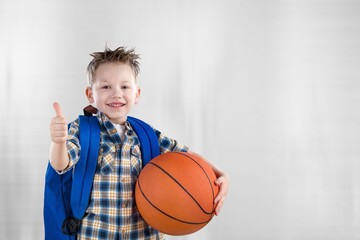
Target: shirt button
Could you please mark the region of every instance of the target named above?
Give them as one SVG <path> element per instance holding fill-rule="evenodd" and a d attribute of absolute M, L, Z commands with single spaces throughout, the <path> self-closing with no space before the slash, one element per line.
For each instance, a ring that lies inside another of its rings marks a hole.
<path fill-rule="evenodd" d="M 114 134 L 118 131 L 116 129 L 112 129 L 110 132 L 112 133 L 110 134 Z"/>
<path fill-rule="evenodd" d="M 124 176 L 121 180 L 121 182 L 126 182 L 126 178 Z"/>
<path fill-rule="evenodd" d="M 122 202 L 122 206 L 123 208 L 127 207 L 127 205 L 125 201 L 123 204 Z"/>

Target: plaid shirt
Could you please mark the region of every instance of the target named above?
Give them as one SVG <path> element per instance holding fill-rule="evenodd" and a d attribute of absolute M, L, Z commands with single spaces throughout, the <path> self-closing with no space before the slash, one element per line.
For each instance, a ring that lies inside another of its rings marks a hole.
<path fill-rule="evenodd" d="M 135 203 L 134 192 L 136 180 L 142 168 L 140 145 L 139 139 L 127 121 L 125 125 L 124 141 L 122 141 L 114 126 L 104 114 L 98 111 L 97 117 L 99 121 L 101 129 L 101 136 L 98 163 L 93 183 L 93 187 L 89 205 L 80 227 L 77 237 L 78 240 L 119 239 L 163 239 L 163 234 L 154 229 L 147 224 L 140 215 Z M 70 170 L 76 163 L 79 159 L 80 154 L 80 149 L 78 136 L 79 126 L 77 120 L 71 123 L 69 130 L 69 138 L 67 144 L 70 160 L 69 166 L 65 171 Z M 155 130 L 159 140 L 160 150 L 161 153 L 172 151 L 188 151 L 187 147 L 177 142 L 162 135 L 159 131 Z"/>

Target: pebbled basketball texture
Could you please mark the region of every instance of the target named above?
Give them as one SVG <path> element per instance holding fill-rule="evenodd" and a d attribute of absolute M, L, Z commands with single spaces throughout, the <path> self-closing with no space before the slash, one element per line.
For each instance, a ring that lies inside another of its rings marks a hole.
<path fill-rule="evenodd" d="M 214 215 L 214 200 L 219 190 L 217 185 L 215 185 L 216 176 L 210 165 L 206 162 L 204 158 L 197 154 L 184 152 L 169 152 L 152 159 L 143 169 L 138 178 L 135 189 L 135 200 L 140 214 L 149 225 L 163 233 L 171 235 L 186 235 L 197 231 L 202 228 L 211 220 Z"/>

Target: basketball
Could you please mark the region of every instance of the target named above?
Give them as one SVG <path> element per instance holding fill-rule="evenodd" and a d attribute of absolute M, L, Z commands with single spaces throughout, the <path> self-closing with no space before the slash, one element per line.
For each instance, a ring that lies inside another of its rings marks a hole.
<path fill-rule="evenodd" d="M 193 233 L 204 227 L 213 218 L 215 207 L 214 200 L 219 190 L 217 185 L 215 185 L 216 176 L 210 165 L 206 162 L 204 158 L 197 154 L 182 152 L 169 152 L 160 155 L 150 161 L 143 169 L 137 179 L 135 190 L 135 200 L 140 214 L 149 225 L 161 232 L 170 235 L 184 235 Z"/>

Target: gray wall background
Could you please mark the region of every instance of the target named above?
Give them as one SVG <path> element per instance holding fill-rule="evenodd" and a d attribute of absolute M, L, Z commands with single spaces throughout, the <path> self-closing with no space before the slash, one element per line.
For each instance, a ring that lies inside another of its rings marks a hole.
<path fill-rule="evenodd" d="M 360 147 L 360 2 L 355 0 L 262 0 L 138 1 L 93 1 L 1 0 L 0 5 L 0 141 L 1 163 L 0 186 L 0 239 L 43 239 L 42 210 L 44 177 L 50 143 L 49 124 L 53 114 L 52 101 L 60 102 L 69 121 L 75 119 L 87 103 L 84 93 L 86 82 L 85 68 L 91 58 L 88 53 L 103 50 L 106 42 L 111 49 L 123 45 L 136 48 L 141 55 L 141 76 L 142 98 L 132 114 L 144 119 L 168 135 L 190 146 L 193 151 L 200 153 L 231 176 L 231 188 L 221 215 L 215 218 L 202 230 L 192 235 L 170 239 L 275 239 L 353 240 L 360 239 Z"/>

